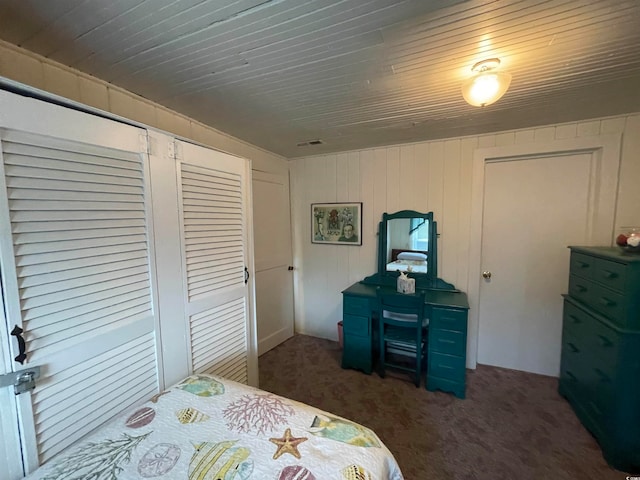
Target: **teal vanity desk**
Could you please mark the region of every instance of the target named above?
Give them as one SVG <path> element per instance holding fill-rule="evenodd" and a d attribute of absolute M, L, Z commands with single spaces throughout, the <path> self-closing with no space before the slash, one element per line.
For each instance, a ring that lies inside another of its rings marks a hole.
<path fill-rule="evenodd" d="M 425 290 L 426 315 L 429 319 L 426 382 L 427 390 L 441 390 L 454 393 L 458 398 L 464 398 L 465 392 L 468 302 L 466 294 L 457 290 L 454 286 L 438 278 L 436 274 L 437 263 L 436 252 L 437 233 L 431 212 L 426 214 L 412 211 L 403 211 L 393 214 L 384 214 L 379 228 L 378 263 L 378 273 L 366 278 L 343 291 L 343 350 L 342 367 L 358 369 L 370 374 L 377 358 L 377 320 L 379 316 L 377 294 L 378 289 L 395 292 L 398 273 L 409 265 L 420 271 L 408 273 L 410 277 L 416 279 L 416 290 Z M 409 257 L 405 264 L 397 258 L 400 252 L 424 253 L 426 260 L 414 260 L 422 257 Z"/>

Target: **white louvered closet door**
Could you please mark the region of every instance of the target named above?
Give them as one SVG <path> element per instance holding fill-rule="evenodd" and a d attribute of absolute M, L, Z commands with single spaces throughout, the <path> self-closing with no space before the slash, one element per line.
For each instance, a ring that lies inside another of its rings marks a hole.
<path fill-rule="evenodd" d="M 156 318 L 153 299 L 148 202 L 146 139 L 144 130 L 34 100 L 0 92 L 0 178 L 1 254 L 4 294 L 9 332 L 15 324 L 24 329 L 28 357 L 26 365 L 41 365 L 42 375 L 35 390 L 17 397 L 26 472 L 30 471 L 126 408 L 148 398 L 159 389 L 159 362 L 156 345 Z M 12 342 L 12 356 L 17 355 L 16 342 Z M 14 362 L 14 370 L 25 368 Z"/>
<path fill-rule="evenodd" d="M 177 148 L 184 272 L 185 276 L 184 295 L 189 328 L 190 357 L 193 371 L 216 374 L 244 383 L 256 384 L 256 367 L 255 326 L 252 302 L 253 279 L 247 277 L 253 272 L 251 254 L 252 249 L 249 204 L 249 162 L 243 159 L 183 142 L 176 142 Z"/>

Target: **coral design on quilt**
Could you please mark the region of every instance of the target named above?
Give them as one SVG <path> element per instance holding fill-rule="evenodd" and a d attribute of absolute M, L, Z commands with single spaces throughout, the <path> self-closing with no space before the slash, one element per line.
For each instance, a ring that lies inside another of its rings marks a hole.
<path fill-rule="evenodd" d="M 294 409 L 281 398 L 271 394 L 248 394 L 231 403 L 223 410 L 223 416 L 226 421 L 228 429 L 240 432 L 261 434 L 274 431 L 277 426 L 285 424 L 288 418 L 294 414 Z"/>

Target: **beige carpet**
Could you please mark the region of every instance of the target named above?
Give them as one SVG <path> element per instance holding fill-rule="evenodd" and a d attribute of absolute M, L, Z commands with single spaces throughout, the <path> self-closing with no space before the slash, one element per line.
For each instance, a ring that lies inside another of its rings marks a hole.
<path fill-rule="evenodd" d="M 440 479 L 487 479 L 622 480 L 626 475 L 607 466 L 595 440 L 582 426 L 568 404 L 557 392 L 557 379 L 532 374 L 484 366 L 467 373 L 467 399 L 461 400 L 448 394 L 417 389 L 406 375 L 400 373 L 381 379 L 378 375 L 340 369 L 341 352 L 335 342 L 302 335 L 297 335 L 259 358 L 261 388 L 345 417 L 372 428 L 393 453 L 407 480 Z"/>

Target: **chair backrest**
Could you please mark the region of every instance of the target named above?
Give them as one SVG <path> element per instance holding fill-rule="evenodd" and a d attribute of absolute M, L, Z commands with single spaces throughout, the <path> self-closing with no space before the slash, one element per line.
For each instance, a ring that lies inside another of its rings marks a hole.
<path fill-rule="evenodd" d="M 379 304 L 380 320 L 386 323 L 393 324 L 399 326 L 411 326 L 411 324 L 418 325 L 418 320 L 422 326 L 425 316 L 425 291 L 420 291 L 414 294 L 389 293 L 378 290 L 377 295 Z"/>

